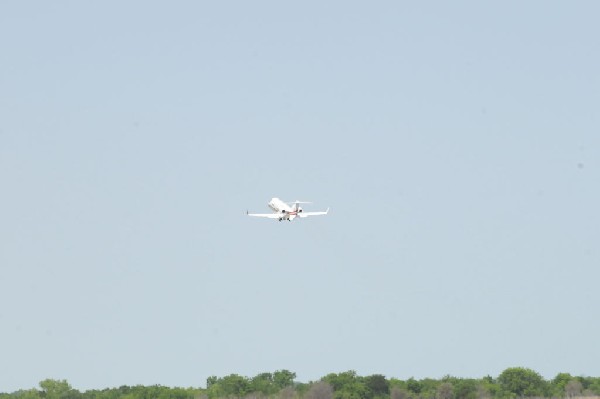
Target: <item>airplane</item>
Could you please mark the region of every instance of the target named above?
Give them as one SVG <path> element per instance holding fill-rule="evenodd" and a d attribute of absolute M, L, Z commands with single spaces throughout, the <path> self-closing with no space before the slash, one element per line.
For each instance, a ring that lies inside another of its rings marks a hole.
<path fill-rule="evenodd" d="M 296 201 L 288 203 L 284 202 L 278 198 L 272 198 L 267 205 L 273 210 L 273 213 L 265 214 L 252 214 L 247 212 L 248 216 L 269 218 L 270 219 L 276 219 L 280 221 L 284 220 L 293 221 L 296 217 L 303 218 L 311 216 L 325 215 L 328 214 L 329 208 L 325 211 L 311 212 L 305 212 L 298 204 L 305 204 L 311 202 Z"/>

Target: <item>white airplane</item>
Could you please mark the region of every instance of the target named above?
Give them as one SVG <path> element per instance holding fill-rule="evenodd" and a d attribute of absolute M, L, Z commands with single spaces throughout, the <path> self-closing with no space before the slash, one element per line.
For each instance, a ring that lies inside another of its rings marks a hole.
<path fill-rule="evenodd" d="M 299 205 L 300 204 L 310 203 L 308 202 L 296 201 L 289 203 L 284 202 L 278 198 L 272 198 L 267 205 L 273 210 L 273 213 L 265 214 L 251 214 L 247 212 L 248 216 L 269 218 L 270 219 L 277 219 L 280 221 L 284 220 L 293 221 L 296 217 L 303 218 L 311 216 L 325 215 L 328 214 L 329 208 L 325 211 L 311 212 L 304 212 Z"/>

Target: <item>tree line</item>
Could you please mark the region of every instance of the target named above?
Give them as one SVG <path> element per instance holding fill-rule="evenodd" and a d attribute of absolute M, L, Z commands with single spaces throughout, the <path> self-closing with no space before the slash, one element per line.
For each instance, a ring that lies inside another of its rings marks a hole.
<path fill-rule="evenodd" d="M 220 377 L 212 376 L 207 379 L 205 388 L 191 388 L 167 387 L 159 385 L 145 386 L 125 386 L 80 392 L 72 387 L 66 380 L 47 379 L 39 383 L 39 389 L 20 390 L 12 393 L 0 393 L 0 399 L 504 399 L 596 397 L 600 399 L 600 377 L 573 376 L 568 373 L 560 373 L 549 381 L 533 370 L 519 367 L 505 369 L 496 379 L 490 376 L 476 379 L 447 376 L 440 379 L 406 379 L 389 378 L 379 374 L 360 376 L 354 371 L 327 374 L 319 380 L 306 383 L 296 381 L 296 373 L 286 370 L 261 373 L 253 377 L 246 377 L 235 374 Z"/>

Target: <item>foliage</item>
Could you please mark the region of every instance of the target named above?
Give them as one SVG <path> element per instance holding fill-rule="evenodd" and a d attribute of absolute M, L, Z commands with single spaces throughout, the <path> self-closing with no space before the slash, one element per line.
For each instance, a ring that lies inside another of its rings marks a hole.
<path fill-rule="evenodd" d="M 221 378 L 214 376 L 207 377 L 207 395 L 209 399 L 234 397 L 240 398 L 250 394 L 259 394 L 263 396 L 270 396 L 280 392 L 286 388 L 293 386 L 296 374 L 287 370 L 280 370 L 273 373 L 267 372 L 261 373 L 252 378 L 245 377 L 235 374 L 231 374 Z"/>
<path fill-rule="evenodd" d="M 364 378 L 358 376 L 356 372 L 352 370 L 337 374 L 333 373 L 329 374 L 322 379 L 325 382 L 329 383 L 332 387 L 334 391 L 334 399 L 372 399 L 373 395 L 365 383 Z"/>
<path fill-rule="evenodd" d="M 81 394 L 77 391 L 72 389 L 66 380 L 60 380 L 46 379 L 39 383 L 41 390 L 40 396 L 44 399 L 77 399 Z"/>
<path fill-rule="evenodd" d="M 422 384 L 418 381 L 411 377 L 406 382 L 406 386 L 409 392 L 413 393 L 414 394 L 418 394 L 421 392 L 422 388 Z"/>
<path fill-rule="evenodd" d="M 378 374 L 373 374 L 375 375 L 368 376 L 364 378 L 364 382 L 370 392 L 372 396 L 376 397 L 389 395 L 390 391 L 390 384 L 386 377 L 382 375 Z"/>
<path fill-rule="evenodd" d="M 280 390 L 294 385 L 294 380 L 296 377 L 296 373 L 286 370 L 281 370 L 273 372 L 273 384 Z"/>
<path fill-rule="evenodd" d="M 552 396 L 558 397 L 562 397 L 565 392 L 565 388 L 569 381 L 570 381 L 574 378 L 568 373 L 559 373 L 550 383 L 550 389 Z"/>
<path fill-rule="evenodd" d="M 589 377 L 585 379 L 589 382 L 587 385 L 584 382 L 584 390 L 588 392 L 589 395 L 595 395 L 600 396 L 600 378 L 593 378 Z"/>
<path fill-rule="evenodd" d="M 209 399 L 220 398 L 237 397 L 239 398 L 244 396 L 251 391 L 251 380 L 246 377 L 240 376 L 236 374 L 231 374 L 222 378 L 212 377 L 207 378 L 207 394 Z"/>
<path fill-rule="evenodd" d="M 508 393 L 518 397 L 537 397 L 544 396 L 546 392 L 546 383 L 542 377 L 536 372 L 530 369 L 518 367 L 513 367 L 503 371 L 498 378 L 498 382 L 503 390 Z"/>
<path fill-rule="evenodd" d="M 362 377 L 352 370 L 339 373 L 329 373 L 318 382 L 306 383 L 295 382 L 296 374 L 287 370 L 261 373 L 253 377 L 248 377 L 232 374 L 222 377 L 212 376 L 206 379 L 206 388 L 172 388 L 158 385 L 146 386 L 126 386 L 81 392 L 75 389 L 65 380 L 46 379 L 39 383 L 39 389 L 20 390 L 12 393 L 0 393 L 0 399 L 512 399 L 530 397 L 563 398 L 567 399 L 582 396 L 600 396 L 600 378 L 596 377 L 573 376 L 568 373 L 560 373 L 551 380 L 546 381 L 536 372 L 530 369 L 515 367 L 504 370 L 496 379 L 490 376 L 477 379 L 470 379 L 447 376 L 440 379 L 427 378 L 418 380 L 412 377 L 406 380 L 394 378 L 388 379 L 380 373 Z"/>

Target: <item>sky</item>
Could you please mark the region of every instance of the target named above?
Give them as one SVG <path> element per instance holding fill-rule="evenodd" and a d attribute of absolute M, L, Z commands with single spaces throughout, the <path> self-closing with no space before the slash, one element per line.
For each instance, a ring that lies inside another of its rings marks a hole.
<path fill-rule="evenodd" d="M 207 377 L 289 369 L 305 382 L 346 370 L 399 378 L 496 376 L 509 366 L 529 367 L 550 379 L 560 372 L 599 377 L 600 185 L 600 3 L 593 1 L 446 1 L 161 2 L 155 1 L 51 2 L 5 1 L 0 3 L 0 393 L 32 388 L 45 378 L 65 379 L 80 391 L 132 384 L 203 387 Z M 313 202 L 305 210 L 331 210 L 329 215 L 287 223 L 246 217 L 246 210 L 268 213 L 267 203 L 272 197 Z"/>

